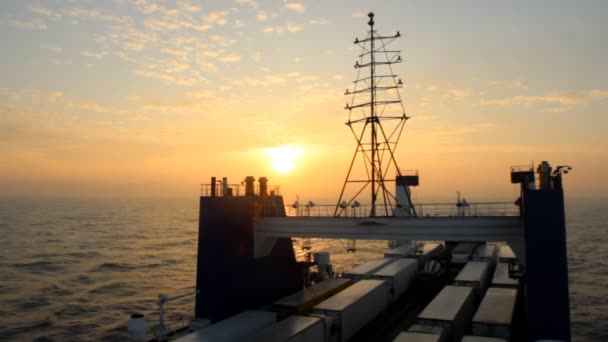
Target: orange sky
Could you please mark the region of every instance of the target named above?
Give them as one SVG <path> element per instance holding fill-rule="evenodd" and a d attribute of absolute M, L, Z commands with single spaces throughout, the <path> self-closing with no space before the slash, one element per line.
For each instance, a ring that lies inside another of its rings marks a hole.
<path fill-rule="evenodd" d="M 398 29 L 404 36 L 392 46 L 403 51 L 405 62 L 394 68 L 406 84 L 401 91 L 409 117 L 396 157 L 402 169 L 420 169 L 422 185 L 413 191 L 415 201 L 453 200 L 458 189 L 470 200 L 512 200 L 517 192 L 509 182 L 509 166 L 547 160 L 555 165 L 570 164 L 574 169 L 564 180 L 569 197 L 603 197 L 608 189 L 601 176 L 608 172 L 608 143 L 606 139 L 608 91 L 605 36 L 608 7 L 603 1 L 581 5 L 538 1 L 531 5 L 446 3 L 441 11 L 429 4 L 402 1 L 372 2 L 335 1 L 330 3 L 238 0 L 231 2 L 182 1 L 175 4 L 142 0 L 134 2 L 118 1 L 89 5 L 58 2 L 3 2 L 0 35 L 5 46 L 0 62 L 0 196 L 198 196 L 199 185 L 213 176 L 227 176 L 236 184 L 248 176 L 268 176 L 271 184 L 280 184 L 287 203 L 296 199 L 335 202 L 356 144 L 346 125 L 345 91 L 357 74 L 352 67 L 359 52 L 351 41 L 366 34 L 366 12 L 373 8 L 379 33 L 393 34 Z M 292 170 L 285 174 L 273 169 L 268 149 L 287 144 L 300 149 Z"/>

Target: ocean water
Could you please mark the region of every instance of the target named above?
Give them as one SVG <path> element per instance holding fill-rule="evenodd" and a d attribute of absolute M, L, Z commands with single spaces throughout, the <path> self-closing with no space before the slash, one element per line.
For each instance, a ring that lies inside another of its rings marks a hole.
<path fill-rule="evenodd" d="M 81 341 L 92 340 L 113 341 L 126 339 L 126 323 L 131 312 L 143 312 L 151 324 L 157 320 L 156 302 L 158 294 L 176 295 L 193 291 L 195 284 L 197 236 L 198 198 L 184 200 L 46 200 L 0 199 L 0 340 L 31 341 Z M 608 201 L 567 201 L 567 210 L 572 326 L 574 341 L 608 341 L 608 251 L 604 243 L 608 238 Z M 332 254 L 332 262 L 338 271 L 345 270 L 366 259 L 378 255 L 386 246 L 385 242 L 358 242 L 357 254 L 346 253 L 341 241 L 313 240 L 313 250 L 329 250 Z M 167 316 L 172 326 L 177 327 L 193 315 L 193 299 L 187 298 L 167 305 Z M 303 252 L 296 243 L 297 254 L 302 256 Z"/>

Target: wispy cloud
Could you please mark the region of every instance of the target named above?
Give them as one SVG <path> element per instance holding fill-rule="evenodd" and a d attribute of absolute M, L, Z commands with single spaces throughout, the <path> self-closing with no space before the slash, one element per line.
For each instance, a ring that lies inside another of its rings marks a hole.
<path fill-rule="evenodd" d="M 608 90 L 604 89 L 592 89 L 590 90 L 584 90 L 560 93 L 544 95 L 521 95 L 497 99 L 484 99 L 480 101 L 480 104 L 485 106 L 489 105 L 504 106 L 524 105 L 527 106 L 541 104 L 574 105 L 594 100 L 603 99 L 608 99 Z"/>
<path fill-rule="evenodd" d="M 254 62 L 259 63 L 262 59 L 262 55 L 258 50 L 257 52 L 250 56 L 250 57 Z"/>
<path fill-rule="evenodd" d="M 323 18 L 318 18 L 320 19 L 312 19 L 308 21 L 309 24 L 314 25 L 321 25 L 328 24 L 329 22 L 328 20 Z"/>
<path fill-rule="evenodd" d="M 305 8 L 303 4 L 298 2 L 288 2 L 290 3 L 286 3 L 284 7 L 289 10 L 295 11 L 301 13 L 305 11 Z"/>
<path fill-rule="evenodd" d="M 184 1 L 180 2 L 180 8 L 185 11 L 192 12 L 199 12 L 201 9 L 202 8 L 198 5 L 188 2 L 182 2 Z"/>
<path fill-rule="evenodd" d="M 137 75 L 149 78 L 165 81 L 166 83 L 179 85 L 184 86 L 193 86 L 202 82 L 205 81 L 203 78 L 185 77 L 180 77 L 171 75 L 167 73 L 153 70 L 145 70 L 141 69 L 136 71 Z"/>
<path fill-rule="evenodd" d="M 30 4 L 26 6 L 31 12 L 38 15 L 42 15 L 56 20 L 61 18 L 62 16 L 61 14 L 43 6 L 39 5 Z"/>
<path fill-rule="evenodd" d="M 37 30 L 47 30 L 48 28 L 47 24 L 40 20 L 25 21 L 17 20 L 0 20 L 0 26 L 9 27 L 18 29 Z"/>
<path fill-rule="evenodd" d="M 506 81 L 494 81 L 490 83 L 491 86 L 509 89 L 518 89 L 527 90 L 528 86 L 522 82 L 518 80 L 510 80 Z"/>
<path fill-rule="evenodd" d="M 161 49 L 162 52 L 168 54 L 179 57 L 183 57 L 188 55 L 188 52 L 184 50 L 169 48 L 166 47 Z"/>
<path fill-rule="evenodd" d="M 283 26 L 265 26 L 263 32 L 266 33 L 276 33 L 281 34 L 289 32 L 294 33 L 302 30 L 303 26 L 299 24 L 291 23 L 289 23 Z"/>
<path fill-rule="evenodd" d="M 266 21 L 268 18 L 267 12 L 261 11 L 257 13 L 256 16 L 259 21 Z"/>
<path fill-rule="evenodd" d="M 222 62 L 223 63 L 232 63 L 237 62 L 240 60 L 240 56 L 239 56 L 235 54 L 230 54 L 224 56 L 218 57 L 218 60 Z"/>
<path fill-rule="evenodd" d="M 244 5 L 249 6 L 253 8 L 257 8 L 259 7 L 258 3 L 254 0 L 236 0 L 236 2 L 240 5 Z"/>
<path fill-rule="evenodd" d="M 228 13 L 228 11 L 211 11 L 205 16 L 205 20 L 210 23 L 220 25 L 225 25 L 227 22 L 226 16 Z"/>
<path fill-rule="evenodd" d="M 100 60 L 104 58 L 105 54 L 104 52 L 97 52 L 86 50 L 82 51 L 81 50 L 80 54 L 85 57 L 94 58 L 98 60 Z"/>
<path fill-rule="evenodd" d="M 55 53 L 59 53 L 64 50 L 60 47 L 51 45 L 43 44 L 39 46 L 41 47 L 39 48 Z"/>
<path fill-rule="evenodd" d="M 92 9 L 75 7 L 77 8 L 73 8 L 65 9 L 62 13 L 69 16 L 73 17 L 78 20 L 89 19 L 102 21 L 119 24 L 128 24 L 132 22 L 132 18 L 128 16 L 119 16 L 113 15 L 101 9 L 95 8 Z"/>

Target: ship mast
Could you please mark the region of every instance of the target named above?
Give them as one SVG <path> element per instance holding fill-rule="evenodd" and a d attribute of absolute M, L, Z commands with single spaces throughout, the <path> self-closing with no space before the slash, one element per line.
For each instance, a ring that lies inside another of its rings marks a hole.
<path fill-rule="evenodd" d="M 369 34 L 363 39 L 355 39 L 355 44 L 361 48 L 361 53 L 354 67 L 358 71 L 353 90 L 346 90 L 345 95 L 351 97 L 351 102 L 344 107 L 350 112 L 346 124 L 351 130 L 357 142 L 357 146 L 333 216 L 339 216 L 347 210 L 360 205 L 357 200 L 369 185 L 371 192 L 369 215 L 370 217 L 395 215 L 395 206 L 407 209 L 409 215 L 415 215 L 408 189 L 405 189 L 407 203 L 398 203 L 397 197 L 386 187 L 386 182 L 394 182 L 395 180 L 387 180 L 388 171 L 393 170 L 398 179 L 402 174 L 395 159 L 394 153 L 400 138 L 407 117 L 398 89 L 403 87 L 403 83 L 392 70 L 392 65 L 402 62 L 400 51 L 387 49 L 388 45 L 400 37 L 400 33 L 390 36 L 379 35 L 374 28 L 374 13 L 368 13 Z M 355 169 L 355 164 L 364 164 L 362 170 Z M 369 133 L 369 141 L 365 136 Z M 369 74 L 365 71 L 369 67 Z"/>

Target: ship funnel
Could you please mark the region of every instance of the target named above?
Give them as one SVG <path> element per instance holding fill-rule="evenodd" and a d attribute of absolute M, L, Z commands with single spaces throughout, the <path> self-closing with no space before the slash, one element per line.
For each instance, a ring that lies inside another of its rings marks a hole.
<path fill-rule="evenodd" d="M 255 194 L 254 185 L 255 179 L 253 176 L 249 176 L 245 178 L 245 196 L 254 196 Z"/>
<path fill-rule="evenodd" d="M 264 197 L 268 196 L 268 191 L 267 193 L 268 185 L 268 179 L 265 177 L 260 177 L 258 181 L 259 181 L 259 195 L 260 197 Z"/>

